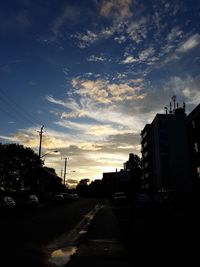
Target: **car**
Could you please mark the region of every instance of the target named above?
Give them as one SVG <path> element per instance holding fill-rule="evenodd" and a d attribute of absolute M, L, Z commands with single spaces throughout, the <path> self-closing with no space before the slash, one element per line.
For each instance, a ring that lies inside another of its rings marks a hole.
<path fill-rule="evenodd" d="M 70 197 L 70 193 L 65 192 L 60 194 L 63 196 L 65 201 L 67 201 L 71 199 Z"/>
<path fill-rule="evenodd" d="M 56 203 L 60 203 L 64 202 L 65 199 L 62 193 L 57 194 L 53 195 L 52 200 L 54 200 L 52 201 Z"/>
<path fill-rule="evenodd" d="M 79 199 L 79 195 L 76 193 L 71 193 L 70 195 L 71 199 L 75 200 Z"/>
<path fill-rule="evenodd" d="M 119 192 L 115 192 L 113 198 L 113 203 L 116 205 L 126 204 L 128 200 L 127 195 L 126 196 L 125 192 L 121 191 Z"/>
<path fill-rule="evenodd" d="M 38 207 L 39 205 L 39 201 L 37 196 L 33 194 L 30 195 L 29 194 L 26 200 L 26 205 L 30 207 Z"/>
<path fill-rule="evenodd" d="M 13 197 L 9 196 L 0 196 L 0 208 L 7 209 L 13 208 L 16 206 L 15 199 L 14 201 Z"/>
<path fill-rule="evenodd" d="M 18 209 L 26 210 L 34 208 L 38 208 L 39 206 L 39 202 L 38 197 L 34 194 L 30 194 L 30 193 L 28 194 L 23 194 L 16 196 L 15 201 L 16 199 L 16 205 Z"/>

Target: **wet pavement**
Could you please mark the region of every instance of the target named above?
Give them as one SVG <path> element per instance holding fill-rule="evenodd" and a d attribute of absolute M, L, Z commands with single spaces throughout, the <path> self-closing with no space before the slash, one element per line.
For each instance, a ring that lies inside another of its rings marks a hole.
<path fill-rule="evenodd" d="M 45 266 L 51 266 L 52 263 L 55 266 L 61 267 L 67 264 L 70 260 L 72 255 L 74 255 L 78 250 L 78 245 L 82 240 L 87 233 L 92 220 L 98 212 L 102 207 L 99 203 L 93 209 L 88 212 L 78 224 L 69 231 L 65 233 L 64 233 L 52 241 L 47 245 L 43 248 L 43 251 L 46 256 L 43 262 L 44 267 Z"/>
<path fill-rule="evenodd" d="M 12 265 L 1 264 L 2 267 L 13 266 L 17 263 L 21 264 L 20 266 L 49 267 L 76 267 L 85 266 L 106 267 L 119 266 L 127 267 L 132 266 L 137 267 L 149 265 L 153 267 L 157 266 L 161 267 L 182 266 L 198 266 L 200 262 L 199 259 L 198 244 L 200 236 L 198 213 L 199 205 L 192 207 L 188 207 L 184 204 L 177 207 L 150 208 L 136 212 L 129 206 L 113 206 L 107 199 L 91 209 L 69 232 L 64 232 L 49 243 L 42 247 L 32 244 L 28 244 L 21 253 L 24 255 L 25 260 L 20 262 L 16 253 L 10 251 L 10 255 L 15 256 L 12 261 Z M 15 246 L 11 246 L 14 251 Z"/>
<path fill-rule="evenodd" d="M 129 206 L 116 207 L 107 202 L 99 211 L 95 217 L 83 242 L 78 246 L 77 251 L 71 258 L 66 267 L 93 266 L 97 267 L 128 266 L 140 267 L 141 266 L 156 267 L 183 266 L 198 266 L 200 263 L 198 249 L 198 245 L 200 234 L 200 222 L 197 213 L 199 206 L 187 206 L 187 203 L 183 203 L 179 206 L 159 207 L 155 207 L 144 210 L 138 213 L 133 211 Z"/>
<path fill-rule="evenodd" d="M 120 226 L 119 221 L 116 216 L 112 208 L 109 203 L 105 203 L 98 212 L 94 218 L 88 230 L 88 232 L 85 236 L 84 240 L 81 241 L 78 247 L 77 251 L 71 258 L 70 262 L 65 266 L 69 267 L 86 266 L 88 267 L 93 266 L 98 267 L 102 266 L 105 267 L 110 266 L 108 267 L 116 266 L 114 267 L 122 266 L 127 267 L 131 266 L 130 258 L 125 246 L 122 241 L 122 235 Z"/>

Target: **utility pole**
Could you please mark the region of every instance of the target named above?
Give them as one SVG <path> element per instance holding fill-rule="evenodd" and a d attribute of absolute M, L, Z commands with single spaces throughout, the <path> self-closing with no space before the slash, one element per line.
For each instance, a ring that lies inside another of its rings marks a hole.
<path fill-rule="evenodd" d="M 39 149 L 39 158 L 41 158 L 41 151 L 42 141 L 42 137 L 44 125 L 43 125 L 40 130 L 39 134 L 40 138 Z"/>
<path fill-rule="evenodd" d="M 66 174 L 67 164 L 67 160 L 69 160 L 69 157 L 65 157 L 67 158 L 64 158 L 65 162 L 64 169 L 64 186 L 66 182 Z"/>

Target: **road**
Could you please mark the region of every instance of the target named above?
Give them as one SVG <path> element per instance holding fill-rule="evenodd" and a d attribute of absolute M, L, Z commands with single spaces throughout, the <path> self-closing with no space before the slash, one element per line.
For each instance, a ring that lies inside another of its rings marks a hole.
<path fill-rule="evenodd" d="M 1 248 L 0 252 L 1 260 L 0 266 L 5 267 L 16 266 L 41 267 L 41 260 L 44 256 L 44 248 L 53 242 L 57 238 L 65 233 L 68 234 L 84 217 L 87 213 L 93 209 L 98 202 L 98 199 L 87 199 L 81 198 L 81 199 L 68 203 L 45 205 L 35 210 L 26 211 L 17 211 L 3 216 L 1 215 L 0 230 L 1 242 Z"/>

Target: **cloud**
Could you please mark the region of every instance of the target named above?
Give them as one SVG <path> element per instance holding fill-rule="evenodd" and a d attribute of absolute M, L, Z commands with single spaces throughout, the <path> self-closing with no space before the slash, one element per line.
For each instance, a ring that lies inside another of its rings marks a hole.
<path fill-rule="evenodd" d="M 148 28 L 148 22 L 149 18 L 147 17 L 142 17 L 136 20 L 130 21 L 127 26 L 126 32 L 128 35 L 129 39 L 133 41 L 138 44 L 143 40 L 147 38 Z"/>
<path fill-rule="evenodd" d="M 155 49 L 152 47 L 150 47 L 142 51 L 139 55 L 140 62 L 141 61 L 146 61 L 147 59 L 155 54 Z"/>
<path fill-rule="evenodd" d="M 128 18 L 132 16 L 131 6 L 132 2 L 131 0 L 105 0 L 107 1 L 103 1 L 100 10 L 100 15 L 107 18 L 113 18 L 119 20 Z"/>
<path fill-rule="evenodd" d="M 181 38 L 183 36 L 183 32 L 180 28 L 179 26 L 174 26 L 170 31 L 167 36 L 166 39 L 168 42 L 171 42 Z"/>
<path fill-rule="evenodd" d="M 102 56 L 98 56 L 92 55 L 86 60 L 88 61 L 99 62 L 103 62 L 107 61 L 106 57 Z"/>
<path fill-rule="evenodd" d="M 165 90 L 170 91 L 170 90 L 178 96 L 182 98 L 181 99 L 190 105 L 194 108 L 194 106 L 199 104 L 200 102 L 200 89 L 199 91 L 200 85 L 200 75 L 193 77 L 189 75 L 181 77 L 179 76 L 174 76 L 169 79 L 165 84 Z"/>
<path fill-rule="evenodd" d="M 78 40 L 78 46 L 81 48 L 85 48 L 94 43 L 98 40 L 99 40 L 99 37 L 97 33 L 90 31 L 92 30 L 87 30 L 86 33 L 78 33 L 71 35 L 71 38 L 74 38 Z"/>
<path fill-rule="evenodd" d="M 53 96 L 49 95 L 45 97 L 46 99 L 47 100 L 52 103 L 59 105 L 61 105 L 65 107 L 67 106 L 65 102 L 61 100 L 56 100 Z"/>
<path fill-rule="evenodd" d="M 121 132 L 125 132 L 125 129 L 124 131 L 122 127 L 120 130 L 120 128 L 116 126 L 117 127 L 113 127 L 113 125 L 95 125 L 91 127 L 86 131 L 86 135 L 87 134 L 98 136 L 102 138 L 102 137 L 111 135 L 115 134 L 119 134 Z"/>
<path fill-rule="evenodd" d="M 138 59 L 134 58 L 135 57 L 128 55 L 130 56 L 127 56 L 123 61 L 122 59 L 121 64 L 128 64 L 136 62 L 138 62 Z"/>
<path fill-rule="evenodd" d="M 200 44 L 200 35 L 197 33 L 191 36 L 185 41 L 183 42 L 177 50 L 177 51 L 181 53 L 185 53 L 192 49 L 196 47 Z"/>
<path fill-rule="evenodd" d="M 142 87 L 138 85 L 136 86 L 131 85 L 127 83 L 118 84 L 114 83 L 110 83 L 106 80 L 102 79 L 92 80 L 86 80 L 77 78 L 72 80 L 72 85 L 74 89 L 75 94 L 76 93 L 83 98 L 87 98 L 86 99 L 91 105 L 91 101 L 98 103 L 104 104 L 108 104 L 116 102 L 129 101 L 135 99 L 141 99 L 145 97 L 145 94 L 141 94 Z"/>
<path fill-rule="evenodd" d="M 54 20 L 51 30 L 53 32 L 53 36 L 51 39 L 51 41 L 55 41 L 58 38 L 62 36 L 62 32 L 61 28 L 65 25 L 66 21 L 69 21 L 74 23 L 77 21 L 80 14 L 80 12 L 78 8 L 74 6 L 66 5 L 64 8 L 63 12 Z"/>

